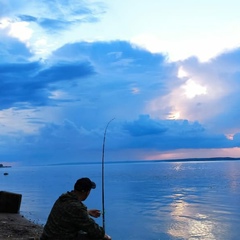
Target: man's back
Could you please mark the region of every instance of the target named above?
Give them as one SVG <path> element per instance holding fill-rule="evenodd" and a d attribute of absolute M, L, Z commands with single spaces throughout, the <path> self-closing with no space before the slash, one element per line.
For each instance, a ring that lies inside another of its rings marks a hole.
<path fill-rule="evenodd" d="M 50 239 L 69 240 L 76 239 L 78 235 L 81 230 L 88 233 L 88 236 L 99 239 L 103 239 L 104 235 L 104 231 L 93 219 L 89 217 L 86 206 L 80 201 L 78 199 L 73 191 L 61 195 L 57 200 L 54 205 L 51 211 L 46 224 L 42 235 L 41 240 Z"/>

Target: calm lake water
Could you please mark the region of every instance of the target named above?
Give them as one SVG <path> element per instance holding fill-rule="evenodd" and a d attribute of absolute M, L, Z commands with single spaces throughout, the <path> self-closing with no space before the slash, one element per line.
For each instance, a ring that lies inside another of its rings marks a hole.
<path fill-rule="evenodd" d="M 106 232 L 111 235 L 113 240 L 178 240 L 182 239 L 213 240 L 240 240 L 240 161 L 219 161 L 217 162 L 174 162 L 127 163 L 105 164 L 105 208 Z M 54 202 L 60 194 L 72 189 L 75 182 L 78 178 L 87 176 L 97 183 L 97 188 L 93 190 L 85 203 L 90 208 L 102 209 L 101 198 L 101 164 L 81 164 L 77 165 L 65 165 L 24 167 L 0 168 L 0 191 L 10 191 L 22 194 L 21 214 L 33 221 L 44 224 Z M 102 219 L 98 218 L 97 222 L 102 226 Z M 7 171 L 8 177 L 2 174 Z"/>

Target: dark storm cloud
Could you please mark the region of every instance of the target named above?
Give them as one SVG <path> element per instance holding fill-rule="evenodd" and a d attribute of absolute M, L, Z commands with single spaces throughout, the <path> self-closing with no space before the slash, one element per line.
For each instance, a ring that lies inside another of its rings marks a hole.
<path fill-rule="evenodd" d="M 71 80 L 88 76 L 94 74 L 95 72 L 92 65 L 89 65 L 91 64 L 87 62 L 81 63 L 77 63 L 73 62 L 75 63 L 59 63 L 45 70 L 40 71 L 36 76 L 35 78 L 38 79 L 39 77 L 39 81 L 46 81 L 44 82 L 51 83 L 56 82 L 64 80 Z"/>
<path fill-rule="evenodd" d="M 18 16 L 21 21 L 30 22 L 37 22 L 37 18 L 33 16 L 29 15 L 20 15 Z"/>
<path fill-rule="evenodd" d="M 165 59 L 164 55 L 160 54 L 153 54 L 144 49 L 142 49 L 136 46 L 132 45 L 128 42 L 124 41 L 113 41 L 109 42 L 96 42 L 92 43 L 84 42 L 79 43 L 67 44 L 56 51 L 55 51 L 54 55 L 60 57 L 62 56 L 71 58 L 75 56 L 91 58 L 99 64 L 112 69 L 118 70 L 122 70 L 126 73 L 127 72 L 135 73 L 151 71 L 157 71 L 164 66 Z M 166 64 L 164 67 L 165 68 L 169 67 Z"/>
<path fill-rule="evenodd" d="M 140 148 L 153 149 L 159 151 L 163 150 L 186 149 L 203 149 L 219 148 L 239 147 L 239 137 L 235 136 L 234 141 L 227 139 L 225 135 L 221 134 L 210 134 L 200 123 L 196 122 L 190 122 L 186 120 L 160 120 L 152 119 L 147 115 L 140 116 L 137 120 L 122 124 L 123 128 L 128 137 L 125 136 L 125 143 L 128 147 L 135 148 Z"/>
<path fill-rule="evenodd" d="M 10 37 L 8 37 L 4 34 L 0 32 L 0 64 L 10 62 L 18 62 L 29 61 L 26 59 L 28 59 L 33 56 L 33 55 L 29 50 L 25 44 L 14 38 Z"/>
<path fill-rule="evenodd" d="M 59 64 L 43 69 L 45 67 L 42 63 L 38 62 L 32 62 L 28 63 L 18 63 L 0 64 L 0 77 L 1 109 L 9 108 L 21 104 L 23 108 L 26 103 L 30 107 L 31 105 L 36 106 L 44 106 L 53 104 L 53 100 L 49 98 L 51 93 L 53 83 L 55 84 L 54 89 L 61 89 L 60 85 L 57 86 L 55 85 L 63 81 L 72 82 L 73 80 L 83 78 L 88 76 L 94 74 L 93 67 L 88 63 L 63 63 Z"/>
<path fill-rule="evenodd" d="M 127 149 L 132 150 L 150 151 L 173 151 L 177 149 L 215 149 L 239 147 L 240 143 L 238 133 L 233 141 L 228 139 L 223 134 L 210 134 L 197 122 L 192 123 L 185 120 L 171 121 L 151 119 L 149 116 L 140 116 L 136 121 L 128 122 L 126 128 L 126 122 L 122 122 L 115 119 L 109 127 L 107 135 L 107 147 L 108 151 L 112 151 L 117 153 Z M 65 119 L 62 124 L 48 123 L 40 129 L 39 134 L 31 135 L 24 137 L 24 142 L 21 138 L 21 146 L 24 149 L 30 146 L 34 150 L 29 156 L 39 159 L 37 152 L 40 151 L 40 157 L 43 153 L 47 160 L 56 158 L 58 162 L 71 160 L 76 161 L 81 161 L 83 153 L 93 157 L 92 160 L 97 158 L 92 155 L 97 154 L 99 161 L 101 150 L 104 127 L 88 130 L 81 126 L 75 123 Z M 91 151 L 88 149 L 91 145 Z M 19 147 L 17 143 L 17 148 Z"/>
<path fill-rule="evenodd" d="M 141 115 L 143 116 L 139 116 L 139 119 L 133 122 L 129 122 L 124 124 L 124 129 L 129 132 L 130 135 L 135 136 L 141 136 L 154 135 L 158 135 L 167 131 L 167 128 L 164 126 L 159 122 L 153 120 L 147 115 Z"/>

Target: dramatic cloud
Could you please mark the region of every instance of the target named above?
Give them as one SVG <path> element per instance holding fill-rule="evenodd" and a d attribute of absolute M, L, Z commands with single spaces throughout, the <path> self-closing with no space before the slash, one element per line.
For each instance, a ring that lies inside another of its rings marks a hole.
<path fill-rule="evenodd" d="M 107 134 L 107 148 L 109 160 L 125 160 L 191 157 L 203 156 L 238 156 L 240 147 L 239 103 L 240 99 L 240 69 L 239 65 L 240 51 L 236 46 L 227 51 L 222 50 L 206 61 L 202 61 L 196 56 L 187 57 L 173 62 L 166 50 L 158 51 L 149 51 L 147 46 L 136 41 L 126 32 L 126 37 L 116 35 L 116 30 L 123 34 L 123 29 L 115 29 L 120 24 L 113 25 L 114 13 L 118 12 L 114 6 L 120 6 L 120 2 L 74 1 L 20 1 L 0 1 L 0 130 L 0 161 L 27 163 L 33 164 L 70 161 L 100 161 L 103 135 L 107 123 L 114 118 L 109 126 Z M 124 24 L 125 29 L 136 29 Z M 144 5 L 147 11 L 152 5 Z M 130 22 L 128 13 L 125 18 Z M 160 6 L 155 1 L 156 9 Z"/>
<path fill-rule="evenodd" d="M 83 78 L 89 75 L 93 74 L 92 67 L 87 63 L 58 63 L 58 65 L 49 67 L 44 69 L 45 65 L 38 62 L 33 62 L 29 63 L 22 63 L 0 64 L 0 77 L 2 80 L 0 84 L 2 102 L 1 109 L 13 107 L 22 103 L 24 108 L 24 104 L 31 105 L 36 105 L 38 106 L 51 104 L 54 99 L 55 98 L 51 96 L 53 91 L 61 89 L 61 86 L 57 87 L 60 82 L 65 81 L 71 82 L 75 79 Z"/>

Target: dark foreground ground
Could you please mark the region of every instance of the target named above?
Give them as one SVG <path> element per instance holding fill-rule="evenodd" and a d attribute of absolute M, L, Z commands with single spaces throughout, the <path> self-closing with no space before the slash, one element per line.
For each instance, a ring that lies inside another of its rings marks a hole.
<path fill-rule="evenodd" d="M 0 239 L 3 240 L 7 239 L 12 240 L 38 240 L 41 234 L 43 227 L 39 225 L 37 225 L 31 222 L 22 216 L 22 215 L 18 214 L 0 213 Z"/>

